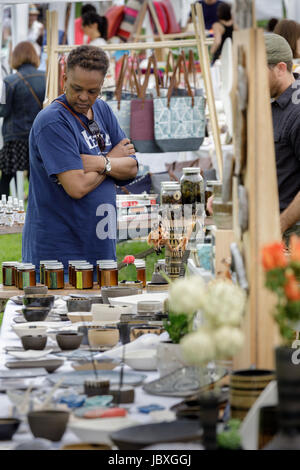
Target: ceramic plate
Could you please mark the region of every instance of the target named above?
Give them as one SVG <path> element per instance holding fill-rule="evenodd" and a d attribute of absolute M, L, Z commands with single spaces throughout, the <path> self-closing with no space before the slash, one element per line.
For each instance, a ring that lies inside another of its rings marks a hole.
<path fill-rule="evenodd" d="M 130 426 L 136 426 L 138 423 L 132 419 L 127 417 L 120 418 L 116 417 L 114 418 L 88 419 L 79 419 L 70 420 L 68 424 L 68 429 L 72 431 L 80 440 L 82 442 L 104 443 L 111 444 L 110 435 L 111 433 L 120 430 L 118 429 L 126 428 L 127 431 Z"/>
<path fill-rule="evenodd" d="M 17 378 L 15 379 L 0 379 L 0 393 L 5 392 L 8 390 L 27 390 L 29 386 L 32 386 L 34 390 L 35 389 L 41 386 L 41 384 L 40 379 L 35 380 L 33 379 L 29 379 Z"/>
<path fill-rule="evenodd" d="M 26 378 L 42 376 L 46 376 L 47 374 L 46 370 L 44 368 L 40 367 L 39 368 L 35 368 L 31 370 L 17 370 L 19 369 L 13 370 L 0 370 L 0 379 L 7 379 Z"/>
<path fill-rule="evenodd" d="M 11 351 L 8 353 L 12 356 L 18 359 L 38 359 L 42 358 L 46 356 L 52 352 L 52 349 L 48 350 L 41 350 L 43 351 L 37 350 L 29 350 L 17 352 Z"/>
<path fill-rule="evenodd" d="M 203 372 L 199 374 L 199 368 L 195 367 L 187 367 L 185 368 L 179 369 L 168 375 L 154 381 L 146 384 L 143 388 L 147 393 L 156 395 L 176 397 L 185 397 L 190 396 L 202 390 L 205 390 L 208 386 L 217 382 L 227 375 L 227 370 L 223 368 L 217 368 L 210 370 L 203 368 Z"/>
<path fill-rule="evenodd" d="M 78 371 L 74 372 L 58 373 L 50 375 L 47 379 L 53 384 L 55 384 L 64 377 L 64 380 L 61 386 L 67 387 L 70 386 L 83 386 L 86 380 L 95 380 L 95 375 L 93 371 Z M 131 385 L 139 385 L 146 379 L 146 375 L 135 372 L 128 371 L 124 371 L 123 380 L 124 384 Z M 120 380 L 120 371 L 114 371 L 102 370 L 98 372 L 98 380 L 109 380 L 111 384 L 119 384 Z"/>
<path fill-rule="evenodd" d="M 127 428 L 113 433 L 110 437 L 120 450 L 138 450 L 150 445 L 158 443 L 169 442 L 199 441 L 202 434 L 202 429 L 198 422 L 183 420 L 168 422 L 154 423 Z"/>
<path fill-rule="evenodd" d="M 52 372 L 62 365 L 63 365 L 64 361 L 65 360 L 59 359 L 41 359 L 37 360 L 18 360 L 14 361 L 14 360 L 6 362 L 5 366 L 10 369 L 29 368 L 41 368 L 41 367 L 45 368 L 48 372 Z"/>

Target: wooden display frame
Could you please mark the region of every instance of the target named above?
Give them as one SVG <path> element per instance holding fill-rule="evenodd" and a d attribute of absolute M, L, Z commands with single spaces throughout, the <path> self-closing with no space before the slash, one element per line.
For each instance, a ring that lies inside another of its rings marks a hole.
<path fill-rule="evenodd" d="M 275 304 L 275 296 L 264 287 L 265 277 L 261 261 L 261 252 L 264 245 L 281 239 L 277 177 L 269 86 L 263 30 L 255 28 L 234 32 L 233 45 L 234 63 L 234 81 L 232 93 L 233 110 L 235 110 L 238 81 L 238 50 L 242 47 L 246 63 L 246 73 L 248 80 L 247 135 L 247 162 L 242 174 L 244 184 L 248 192 L 249 212 L 249 224 L 247 232 L 242 234 L 236 218 L 238 205 L 237 186 L 237 180 L 235 176 L 233 186 L 234 228 L 237 242 L 245 261 L 247 275 L 250 288 L 248 305 L 244 323 L 245 345 L 243 350 L 235 360 L 235 369 L 247 368 L 254 364 L 257 368 L 274 369 L 274 348 L 278 343 L 278 334 L 276 324 L 271 315 Z M 236 135 L 234 135 L 234 143 L 235 149 L 239 143 Z M 238 120 L 238 115 L 233 117 Z"/>

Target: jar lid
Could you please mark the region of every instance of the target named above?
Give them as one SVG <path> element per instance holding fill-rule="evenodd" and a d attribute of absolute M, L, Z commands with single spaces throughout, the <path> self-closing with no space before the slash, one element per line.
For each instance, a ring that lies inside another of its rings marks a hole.
<path fill-rule="evenodd" d="M 84 264 L 86 265 L 75 266 L 75 270 L 86 270 L 93 269 L 94 267 L 93 265 L 89 264 Z"/>
<path fill-rule="evenodd" d="M 7 267 L 11 266 L 15 267 L 14 266 L 18 263 L 14 261 L 5 261 L 7 262 L 3 262 L 2 265 L 3 267 L 7 266 Z"/>
<path fill-rule="evenodd" d="M 166 183 L 163 187 L 163 189 L 180 189 L 180 183 L 178 182 L 170 182 Z"/>
<path fill-rule="evenodd" d="M 53 263 L 57 263 L 60 261 L 56 260 L 41 260 L 40 263 L 40 265 L 45 263 L 49 263 L 49 264 Z"/>
<path fill-rule="evenodd" d="M 18 267 L 19 270 L 22 270 L 35 269 L 35 265 L 31 264 L 27 263 L 29 264 L 23 264 Z"/>
<path fill-rule="evenodd" d="M 74 262 L 70 264 L 71 267 L 82 266 L 82 265 L 91 264 L 87 261 L 77 261 L 79 262 Z"/>
<path fill-rule="evenodd" d="M 79 263 L 83 262 L 81 263 L 86 262 L 87 264 L 87 260 L 70 260 L 69 259 L 68 264 L 71 265 L 74 263 Z"/>
<path fill-rule="evenodd" d="M 184 174 L 199 174 L 200 172 L 200 168 L 198 167 L 186 167 L 188 168 L 183 168 L 183 170 L 182 170 Z"/>
<path fill-rule="evenodd" d="M 136 259 L 134 262 L 134 265 L 138 268 L 145 268 L 146 266 L 145 260 Z"/>
<path fill-rule="evenodd" d="M 111 260 L 103 260 L 98 263 L 101 270 L 102 269 L 113 269 L 117 268 L 117 261 Z"/>
<path fill-rule="evenodd" d="M 54 263 L 56 264 L 52 263 L 54 264 L 50 263 L 52 264 L 46 264 L 44 267 L 49 270 L 50 269 L 63 269 L 64 267 L 62 263 Z"/>

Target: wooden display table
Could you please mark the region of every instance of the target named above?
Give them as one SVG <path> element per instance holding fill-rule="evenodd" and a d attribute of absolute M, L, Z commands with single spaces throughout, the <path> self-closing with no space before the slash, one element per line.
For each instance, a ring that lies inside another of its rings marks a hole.
<path fill-rule="evenodd" d="M 61 296 L 72 294 L 76 294 L 80 295 L 85 294 L 92 294 L 99 295 L 101 291 L 97 283 L 95 281 L 94 285 L 94 289 L 90 289 L 78 290 L 71 286 L 67 282 L 65 285 L 65 289 L 61 289 L 55 290 L 49 289 L 48 292 L 49 294 L 58 295 L 63 295 Z M 24 294 L 24 291 L 13 286 L 4 286 L 0 283 L 0 300 L 7 300 L 12 297 Z M 39 285 L 41 284 L 36 284 Z"/>

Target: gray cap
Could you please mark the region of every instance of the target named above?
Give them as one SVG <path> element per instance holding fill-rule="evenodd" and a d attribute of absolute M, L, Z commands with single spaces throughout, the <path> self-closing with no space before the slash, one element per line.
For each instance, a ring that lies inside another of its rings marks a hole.
<path fill-rule="evenodd" d="M 293 61 L 293 54 L 291 48 L 286 39 L 279 35 L 272 33 L 268 33 L 264 35 L 267 56 L 267 60 L 268 64 L 278 64 L 279 62 L 283 62 L 287 63 Z"/>

